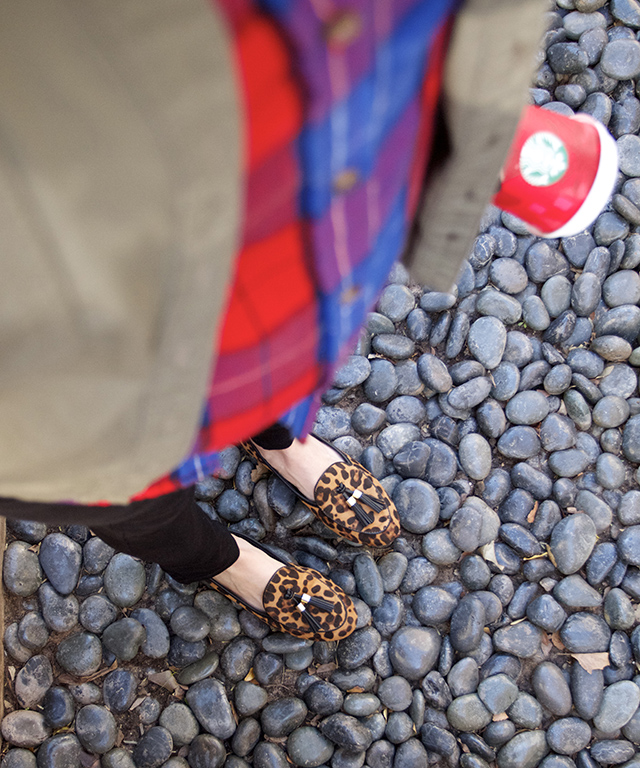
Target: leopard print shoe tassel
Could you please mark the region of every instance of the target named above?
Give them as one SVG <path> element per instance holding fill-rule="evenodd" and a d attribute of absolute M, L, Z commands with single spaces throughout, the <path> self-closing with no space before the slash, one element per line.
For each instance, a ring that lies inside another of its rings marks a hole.
<path fill-rule="evenodd" d="M 365 494 L 358 490 L 351 490 L 341 483 L 337 486 L 337 491 L 343 495 L 348 506 L 352 508 L 356 516 L 361 524 L 366 526 L 371 524 L 374 518 L 369 512 L 365 511 L 359 502 L 364 503 L 376 512 L 381 512 L 386 506 L 372 497 Z"/>
<path fill-rule="evenodd" d="M 302 595 L 295 593 L 292 589 L 288 589 L 285 593 L 285 598 L 296 600 L 298 601 L 298 608 L 302 609 L 308 605 L 315 607 L 326 612 L 333 612 L 333 605 L 331 602 L 315 596 L 304 593 Z"/>
<path fill-rule="evenodd" d="M 298 601 L 297 607 L 306 621 L 314 632 L 320 632 L 321 626 L 315 617 L 308 612 L 307 608 L 307 604 L 326 612 L 333 612 L 333 606 L 329 601 L 309 595 L 305 593 L 301 595 L 295 593 L 290 588 L 284 593 L 286 598 Z"/>

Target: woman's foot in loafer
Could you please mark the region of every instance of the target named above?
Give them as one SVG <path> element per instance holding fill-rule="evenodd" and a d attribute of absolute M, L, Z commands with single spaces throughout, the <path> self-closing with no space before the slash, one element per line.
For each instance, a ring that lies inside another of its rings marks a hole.
<path fill-rule="evenodd" d="M 400 522 L 396 508 L 382 486 L 367 470 L 344 453 L 317 437 L 309 436 L 304 442 L 296 440 L 288 448 L 280 450 L 264 450 L 252 442 L 243 444 L 245 451 L 257 461 L 263 463 L 277 475 L 314 513 L 326 526 L 340 536 L 363 545 L 378 548 L 388 548 L 400 533 Z"/>
<path fill-rule="evenodd" d="M 289 448 L 281 450 L 268 450 L 254 444 L 265 462 L 279 475 L 285 478 L 298 489 L 300 493 L 308 499 L 313 501 L 315 494 L 315 488 L 318 480 L 331 465 L 343 460 L 341 455 L 332 447 L 310 435 L 304 442 L 296 439 Z"/>
<path fill-rule="evenodd" d="M 353 602 L 338 586 L 315 570 L 290 564 L 274 556 L 260 544 L 242 535 L 234 535 L 241 554 L 234 564 L 211 580 L 211 586 L 237 604 L 262 620 L 275 630 L 314 640 L 338 641 L 350 635 L 356 629 L 357 613 Z"/>
<path fill-rule="evenodd" d="M 264 590 L 274 574 L 282 565 L 281 561 L 275 559 L 243 538 L 233 536 L 239 549 L 239 557 L 230 567 L 215 576 L 215 580 L 225 588 L 238 596 L 256 610 L 264 611 L 263 596 Z"/>

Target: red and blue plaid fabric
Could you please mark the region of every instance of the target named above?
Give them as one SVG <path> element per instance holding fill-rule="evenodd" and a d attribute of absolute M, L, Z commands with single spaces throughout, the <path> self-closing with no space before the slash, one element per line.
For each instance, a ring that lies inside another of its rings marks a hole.
<path fill-rule="evenodd" d="M 402 251 L 415 210 L 428 154 L 449 24 L 456 0 L 248 0 L 218 0 L 225 11 L 233 37 L 245 112 L 245 205 L 242 238 L 225 318 L 217 343 L 217 357 L 200 429 L 190 456 L 175 470 L 135 498 L 155 496 L 185 487 L 217 471 L 220 450 L 280 420 L 299 437 L 310 429 L 322 391 L 329 386 L 336 369 L 354 345 L 367 312 L 372 308 L 392 265 Z"/>

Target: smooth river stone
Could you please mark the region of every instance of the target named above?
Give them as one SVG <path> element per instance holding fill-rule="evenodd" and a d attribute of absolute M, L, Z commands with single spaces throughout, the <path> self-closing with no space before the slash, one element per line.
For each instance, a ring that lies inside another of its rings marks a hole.
<path fill-rule="evenodd" d="M 614 683 L 606 688 L 599 710 L 593 720 L 595 727 L 604 733 L 612 733 L 627 724 L 631 719 L 640 705 L 640 688 L 629 679 Z"/>
<path fill-rule="evenodd" d="M 489 316 L 480 318 L 471 325 L 468 337 L 468 346 L 472 355 L 489 370 L 498 366 L 501 361 L 506 345 L 507 334 L 505 326 L 498 318 Z"/>
<path fill-rule="evenodd" d="M 118 553 L 111 560 L 104 573 L 104 584 L 107 595 L 114 604 L 120 607 L 130 607 L 139 601 L 144 591 L 146 583 L 146 575 L 144 566 L 141 562 L 126 554 Z"/>
<path fill-rule="evenodd" d="M 521 732 L 515 736 L 500 749 L 497 756 L 498 768 L 535 768 L 549 751 L 544 731 L 537 730 Z"/>
<path fill-rule="evenodd" d="M 535 668 L 532 677 L 532 683 L 538 701 L 555 715 L 564 716 L 568 714 L 572 706 L 572 699 L 569 687 L 560 669 L 554 664 L 550 662 L 543 662 Z"/>
<path fill-rule="evenodd" d="M 1 730 L 3 738 L 9 743 L 18 747 L 35 747 L 44 742 L 51 732 L 44 719 L 43 715 L 38 712 L 27 710 L 17 710 L 6 715 L 2 721 Z"/>
<path fill-rule="evenodd" d="M 479 697 L 476 693 L 470 693 L 456 698 L 450 705 L 447 710 L 447 718 L 450 724 L 459 731 L 468 732 L 473 732 L 481 730 L 487 726 L 492 720 L 491 712 L 487 709 Z"/>
<path fill-rule="evenodd" d="M 554 528 L 551 535 L 550 548 L 558 568 L 563 574 L 568 575 L 579 571 L 588 559 L 595 545 L 597 537 L 596 527 L 590 517 L 583 513 L 576 513 L 561 520 Z"/>
<path fill-rule="evenodd" d="M 416 680 L 425 676 L 436 664 L 440 651 L 441 641 L 438 633 L 435 629 L 420 627 L 411 627 L 407 626 L 397 630 L 390 641 L 389 650 L 389 657 L 394 670 L 397 674 L 410 680 Z"/>

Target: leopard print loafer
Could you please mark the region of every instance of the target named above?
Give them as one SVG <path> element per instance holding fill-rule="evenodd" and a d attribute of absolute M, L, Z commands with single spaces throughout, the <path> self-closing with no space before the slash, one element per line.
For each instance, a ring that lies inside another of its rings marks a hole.
<path fill-rule="evenodd" d="M 321 438 L 313 437 L 331 447 L 342 459 L 329 467 L 317 481 L 314 491 L 314 500 L 309 499 L 294 485 L 285 478 L 264 459 L 255 444 L 250 441 L 242 444 L 243 450 L 256 462 L 265 465 L 306 504 L 325 526 L 341 537 L 368 547 L 379 548 L 388 548 L 400 533 L 400 520 L 395 506 L 382 486 L 370 472 L 343 452 Z"/>
<path fill-rule="evenodd" d="M 354 604 L 342 589 L 313 569 L 290 564 L 249 537 L 234 533 L 284 564 L 272 576 L 263 593 L 264 611 L 255 609 L 241 598 L 212 579 L 208 582 L 212 588 L 225 596 L 234 603 L 268 624 L 271 629 L 307 639 L 330 641 L 338 641 L 350 635 L 356 629 L 357 615 Z"/>

